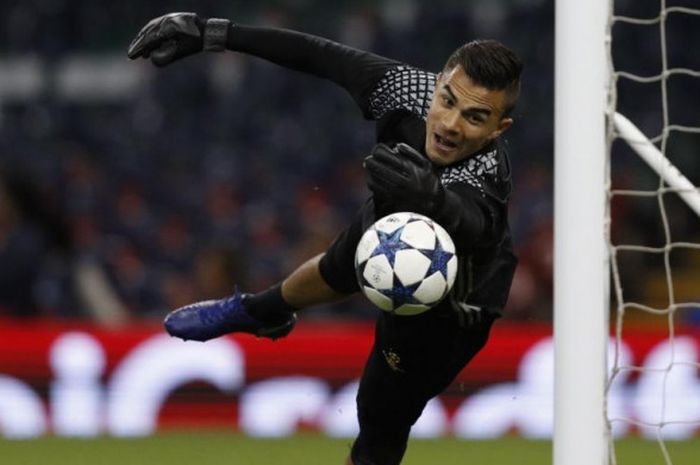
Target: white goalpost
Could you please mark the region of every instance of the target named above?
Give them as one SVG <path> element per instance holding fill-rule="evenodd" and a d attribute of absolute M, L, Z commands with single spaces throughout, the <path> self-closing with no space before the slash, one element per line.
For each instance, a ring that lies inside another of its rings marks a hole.
<path fill-rule="evenodd" d="M 554 318 L 555 376 L 553 460 L 555 465 L 595 465 L 607 463 L 607 447 L 605 414 L 606 362 L 608 323 L 607 245 L 605 220 L 606 200 L 606 167 L 604 154 L 606 150 L 607 68 L 606 33 L 608 9 L 606 1 L 557 0 L 555 14 L 555 164 L 554 197 Z"/>
<path fill-rule="evenodd" d="M 668 5 L 666 0 L 658 0 L 658 15 L 651 17 L 616 16 L 614 0 L 557 0 L 555 19 L 555 178 L 554 309 L 555 377 L 553 465 L 615 465 L 619 462 L 614 449 L 613 424 L 632 430 L 644 437 L 656 440 L 665 465 L 674 465 L 665 440 L 691 437 L 700 427 L 700 362 L 691 354 L 700 354 L 700 343 L 676 335 L 676 319 L 679 311 L 700 308 L 696 293 L 690 297 L 676 294 L 671 253 L 700 253 L 700 234 L 688 240 L 675 239 L 666 205 L 666 194 L 677 195 L 695 216 L 700 217 L 700 191 L 669 159 L 669 141 L 673 133 L 700 135 L 700 127 L 673 123 L 670 107 L 692 107 L 697 104 L 690 99 L 671 102 L 670 79 L 681 77 L 700 78 L 700 70 L 669 64 L 667 19 L 671 16 L 697 17 L 700 27 L 700 9 Z M 656 199 L 664 244 L 630 244 L 610 237 L 610 204 L 615 197 Z M 629 25 L 658 28 L 660 65 L 658 74 L 641 76 L 624 69 L 617 69 L 613 57 L 613 26 Z M 620 252 L 661 257 L 667 304 L 648 304 L 626 295 L 621 276 Z M 624 344 L 622 327 L 632 311 L 660 317 L 669 332 L 664 351 L 650 364 L 627 360 L 621 354 Z M 648 137 L 618 110 L 618 90 L 621 80 L 658 86 L 662 101 L 655 101 L 651 91 L 647 107 L 660 103 L 656 112 L 648 111 L 663 127 L 660 136 Z M 615 139 L 623 141 L 659 178 L 658 189 L 614 189 L 610 164 Z M 632 415 L 614 405 L 608 408 L 613 385 L 620 382 L 632 372 L 654 385 L 657 398 L 645 398 Z M 611 296 L 615 299 L 614 345 L 608 342 Z M 679 378 L 697 388 L 699 392 L 680 391 L 670 394 Z M 613 279 L 614 293 L 610 293 L 610 274 Z M 609 347 L 615 348 L 608 362 L 607 357 Z"/>

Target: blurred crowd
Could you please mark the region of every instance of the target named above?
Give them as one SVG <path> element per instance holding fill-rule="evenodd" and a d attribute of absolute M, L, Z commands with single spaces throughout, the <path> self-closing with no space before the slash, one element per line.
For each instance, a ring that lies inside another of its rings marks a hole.
<path fill-rule="evenodd" d="M 112 325 L 133 318 L 160 318 L 170 309 L 200 299 L 227 296 L 237 284 L 243 291 L 258 291 L 280 280 L 303 260 L 325 249 L 368 195 L 361 161 L 373 145 L 373 123 L 365 121 L 347 94 L 330 83 L 279 68 L 264 61 L 231 53 L 196 56 L 161 70 L 150 69 L 127 98 L 112 101 L 62 100 L 50 86 L 35 97 L 0 103 L 0 315 L 81 317 Z M 38 0 L 2 3 L 6 13 L 0 21 L 0 57 L 37 56 L 48 70 L 73 53 L 124 55 L 123 67 L 151 67 L 125 59 L 125 50 L 132 37 L 149 18 L 171 11 L 195 11 L 248 23 L 291 28 L 318 34 L 437 72 L 454 48 L 476 37 L 497 38 L 515 49 L 526 61 L 522 98 L 514 114 L 516 123 L 508 133 L 515 187 L 510 215 L 520 262 L 507 312 L 509 319 L 549 319 L 552 307 L 553 54 L 553 2 L 549 0 L 475 1 L 471 2 L 391 0 L 322 2 L 314 0 L 205 2 L 181 1 L 132 2 Z M 615 234 L 660 235 L 639 225 L 659 229 L 658 209 L 618 201 L 612 211 L 618 218 L 634 217 L 645 223 L 615 229 Z M 310 312 L 309 317 L 370 317 L 376 311 L 357 298 Z M 620 94 L 620 106 L 629 105 L 631 115 L 653 134 L 658 120 L 641 111 L 635 88 Z M 684 138 L 677 143 L 688 167 L 697 171 L 697 139 Z M 698 240 L 697 219 L 678 206 L 676 216 L 689 240 Z M 633 173 L 621 161 L 612 168 L 621 174 L 620 186 L 638 188 L 634 174 L 646 168 L 635 165 Z M 642 294 L 645 285 L 638 279 L 627 287 Z M 700 86 L 687 82 L 685 87 L 696 93 Z M 643 179 L 659 179 L 647 172 Z"/>

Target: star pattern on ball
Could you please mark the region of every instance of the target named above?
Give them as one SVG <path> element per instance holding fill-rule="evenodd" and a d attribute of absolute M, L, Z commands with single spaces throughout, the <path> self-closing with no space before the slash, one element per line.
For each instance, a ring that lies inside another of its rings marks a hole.
<path fill-rule="evenodd" d="M 393 288 L 381 290 L 380 292 L 391 299 L 395 309 L 405 304 L 414 304 L 418 302 L 413 295 L 421 283 L 417 283 L 409 286 L 405 286 L 396 279 Z"/>
<path fill-rule="evenodd" d="M 395 256 L 398 251 L 412 248 L 401 240 L 401 234 L 403 230 L 403 226 L 390 233 L 383 232 L 378 230 L 377 232 L 379 239 L 379 243 L 372 252 L 370 258 L 379 255 L 385 255 L 393 269 L 395 262 Z"/>
<path fill-rule="evenodd" d="M 431 261 L 430 267 L 425 276 L 430 276 L 436 272 L 440 272 L 447 281 L 447 263 L 454 255 L 454 254 L 445 250 L 439 240 L 436 240 L 436 244 L 434 249 L 430 251 L 422 251 Z"/>

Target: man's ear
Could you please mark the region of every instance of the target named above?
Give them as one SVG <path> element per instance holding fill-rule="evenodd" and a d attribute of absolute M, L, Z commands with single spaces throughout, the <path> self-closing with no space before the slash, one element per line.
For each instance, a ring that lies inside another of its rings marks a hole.
<path fill-rule="evenodd" d="M 495 139 L 511 127 L 513 123 L 513 119 L 509 117 L 503 118 L 499 121 L 497 129 L 493 131 L 489 137 L 491 140 Z"/>

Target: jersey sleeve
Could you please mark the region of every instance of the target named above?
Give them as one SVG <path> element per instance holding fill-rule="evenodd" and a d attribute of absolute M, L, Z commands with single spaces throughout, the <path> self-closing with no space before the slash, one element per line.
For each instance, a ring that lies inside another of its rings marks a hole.
<path fill-rule="evenodd" d="M 391 111 L 400 110 L 407 111 L 425 119 L 427 115 L 435 88 L 437 76 L 435 74 L 406 65 L 398 65 L 389 69 L 376 84 L 368 98 L 368 104 L 369 116 L 365 113 L 368 118 L 378 120 Z"/>
<path fill-rule="evenodd" d="M 435 75 L 406 65 L 394 60 L 369 52 L 350 47 L 325 38 L 292 30 L 233 24 L 228 35 L 227 48 L 233 50 L 262 58 L 284 67 L 330 80 L 349 92 L 367 119 L 378 120 L 390 110 L 404 109 L 425 117 L 435 85 Z"/>

